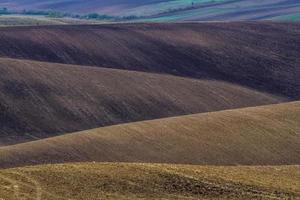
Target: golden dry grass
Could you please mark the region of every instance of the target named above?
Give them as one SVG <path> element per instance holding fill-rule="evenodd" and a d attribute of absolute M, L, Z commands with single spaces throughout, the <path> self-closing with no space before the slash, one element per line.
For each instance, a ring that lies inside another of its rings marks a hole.
<path fill-rule="evenodd" d="M 148 164 L 100 163 L 78 163 L 76 164 L 52 165 L 18 168 L 14 169 L 0 170 L 0 198 L 7 200 L 23 199 L 24 200 L 42 200 L 80 199 L 84 200 L 107 199 L 116 200 L 125 199 L 129 200 L 138 199 L 176 199 L 180 200 L 185 199 L 193 200 L 198 199 L 300 199 L 300 166 L 281 166 L 225 167 L 201 166 L 173 165 Z"/>
<path fill-rule="evenodd" d="M 0 167 L 6 167 L 46 163 L 76 162 L 89 161 L 118 162 L 142 162 L 221 165 L 267 165 L 300 164 L 300 102 L 288 103 L 258 107 L 192 115 L 147 121 L 126 124 L 90 130 L 13 146 L 9 146 L 0 148 Z"/>

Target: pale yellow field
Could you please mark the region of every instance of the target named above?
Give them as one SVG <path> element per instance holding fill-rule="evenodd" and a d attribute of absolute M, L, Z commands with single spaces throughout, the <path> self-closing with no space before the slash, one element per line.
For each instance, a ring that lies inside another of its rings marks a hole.
<path fill-rule="evenodd" d="M 300 166 L 231 167 L 195 166 L 173 165 L 142 164 L 102 163 L 83 163 L 81 164 L 74 164 L 52 165 L 19 168 L 15 169 L 0 170 L 0 198 L 7 200 L 23 199 L 24 200 L 30 199 L 34 200 L 83 199 L 81 200 L 108 199 L 116 200 L 125 199 L 129 200 L 138 199 L 181 199 L 280 199 L 300 199 Z"/>

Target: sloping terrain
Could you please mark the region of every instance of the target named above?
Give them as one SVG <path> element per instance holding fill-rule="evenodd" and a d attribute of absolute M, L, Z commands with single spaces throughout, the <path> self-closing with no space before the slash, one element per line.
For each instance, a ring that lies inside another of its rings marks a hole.
<path fill-rule="evenodd" d="M 75 133 L 27 143 L 0 148 L 0 167 L 12 167 L 26 165 L 50 163 L 95 161 L 114 162 L 180 163 L 185 164 L 232 165 L 267 165 L 300 164 L 300 101 L 290 103 L 209 113 L 199 114 L 119 125 Z"/>
<path fill-rule="evenodd" d="M 144 9 L 137 9 L 132 12 L 134 13 L 139 11 L 143 12 L 147 11 L 154 14 L 147 20 L 156 21 L 238 21 L 249 20 L 247 21 L 256 20 L 292 20 L 284 17 L 291 15 L 295 15 L 300 13 L 300 2 L 296 0 L 228 0 L 224 0 L 214 1 L 210 3 L 202 3 L 201 0 L 198 4 L 196 0 L 192 6 L 187 4 L 184 7 L 183 5 L 174 7 L 170 10 L 165 9 L 165 12 L 161 12 L 155 16 L 155 6 L 157 6 L 157 10 L 163 6 L 168 7 L 168 2 L 157 4 L 152 7 L 153 9 L 149 6 L 145 6 Z M 298 17 L 297 20 L 300 20 Z"/>
<path fill-rule="evenodd" d="M 232 20 L 261 20 L 272 19 L 288 15 L 300 13 L 300 2 L 296 0 L 212 0 L 112 0 L 108 1 L 104 0 L 54 0 L 21 0 L 0 0 L 0 8 L 5 7 L 14 10 L 21 10 L 25 9 L 30 10 L 52 10 L 73 13 L 78 13 L 82 14 L 95 13 L 106 14 L 120 16 L 139 16 L 148 17 L 141 20 L 152 20 L 169 21 L 200 20 Z"/>
<path fill-rule="evenodd" d="M 61 200 L 62 199 L 106 199 L 110 200 L 141 199 L 189 200 L 204 199 L 252 199 L 296 199 L 300 198 L 300 166 L 246 167 L 217 167 L 170 165 L 144 164 L 116 164 L 82 163 L 80 164 L 51 165 L 20 168 L 5 170 L 0 170 L 0 197 L 6 200 L 25 199 Z"/>
<path fill-rule="evenodd" d="M 0 56 L 4 57 L 28 59 L 50 62 L 84 65 L 92 65 L 102 67 L 171 74 L 181 76 L 196 78 L 225 81 L 282 96 L 288 97 L 296 100 L 300 98 L 300 36 L 300 23 L 274 23 L 266 22 L 262 23 L 248 22 L 242 23 L 212 23 L 150 24 L 124 24 L 85 26 L 20 27 L 14 28 L 2 28 L 0 34 Z"/>
<path fill-rule="evenodd" d="M 15 15 L 1 16 L 0 14 L 0 27 L 13 26 L 32 26 L 51 25 L 63 25 L 74 24 L 92 24 L 101 23 L 101 21 L 89 20 L 66 18 L 52 18 L 40 16 L 25 16 Z"/>
<path fill-rule="evenodd" d="M 32 26 L 37 25 L 35 26 L 42 25 L 55 25 L 63 24 L 58 21 L 46 18 L 47 17 L 34 17 L 16 16 L 0 16 L 0 27 L 11 26 Z"/>
<path fill-rule="evenodd" d="M 96 26 L 54 26 L 3 28 L 0 32 L 0 200 L 87 199 L 240 199 L 300 199 L 299 183 L 300 143 L 300 23 L 246 23 L 119 24 Z M 193 164 L 193 166 L 174 164 Z"/>
<path fill-rule="evenodd" d="M 157 4 L 155 3 L 166 1 L 164 0 L 109 0 L 111 1 L 103 0 L 88 0 L 90 1 L 82 0 L 54 0 L 56 1 L 50 0 L 9 0 L 11 1 L 5 0 L 0 0 L 0 7 L 4 7 L 17 10 L 21 10 L 25 9 L 30 10 L 54 10 L 66 12 L 77 13 L 89 13 L 100 12 L 108 14 L 116 14 L 128 9 L 143 5 L 152 4 Z"/>
<path fill-rule="evenodd" d="M 62 133 L 71 132 L 115 124 L 150 119 L 187 114 L 259 105 L 282 102 L 286 99 L 240 86 L 216 80 L 202 80 L 183 78 L 173 76 L 129 71 L 82 66 L 66 65 L 0 58 L 0 121 L 1 125 L 0 132 L 0 146 L 10 144 L 52 136 Z"/>

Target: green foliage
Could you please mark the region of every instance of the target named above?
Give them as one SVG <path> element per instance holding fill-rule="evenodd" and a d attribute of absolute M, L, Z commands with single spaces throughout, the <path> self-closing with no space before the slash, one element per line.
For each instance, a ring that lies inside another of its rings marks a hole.
<path fill-rule="evenodd" d="M 135 15 L 131 15 L 129 16 L 125 16 L 118 18 L 121 20 L 134 20 L 139 19 L 144 17 L 140 17 Z"/>
<path fill-rule="evenodd" d="M 8 9 L 4 7 L 5 8 L 0 8 L 0 15 L 3 14 L 9 14 Z"/>
<path fill-rule="evenodd" d="M 85 15 L 80 18 L 89 19 L 105 20 L 110 20 L 115 18 L 112 16 L 106 15 L 95 13 L 90 13 L 92 14 Z"/>
<path fill-rule="evenodd" d="M 285 21 L 300 21 L 300 13 L 294 13 L 292 14 L 280 16 L 275 19 L 277 19 Z"/>
<path fill-rule="evenodd" d="M 66 14 L 61 12 L 55 11 L 50 11 L 47 16 L 53 18 L 60 18 L 65 17 L 68 15 Z"/>
<path fill-rule="evenodd" d="M 45 11 L 41 11 L 31 10 L 24 10 L 19 14 L 28 15 L 34 15 L 41 16 L 48 15 L 49 12 Z"/>

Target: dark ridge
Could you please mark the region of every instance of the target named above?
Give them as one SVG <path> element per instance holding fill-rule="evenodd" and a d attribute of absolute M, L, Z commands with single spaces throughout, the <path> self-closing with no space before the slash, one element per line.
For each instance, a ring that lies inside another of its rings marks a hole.
<path fill-rule="evenodd" d="M 300 23 L 248 22 L 231 22 L 229 23 L 188 23 L 166 24 L 126 24 L 71 26 L 17 27 L 19 28 L 2 28 L 0 34 L 0 56 L 5 57 L 71 64 L 96 66 L 110 68 L 170 74 L 201 79 L 208 79 L 225 81 L 296 100 L 300 98 Z"/>
<path fill-rule="evenodd" d="M 122 123 L 180 115 L 205 112 L 275 103 L 286 101 L 287 99 L 241 86 L 217 80 L 203 80 L 156 74 L 83 66 L 66 65 L 13 59 L 6 59 L 0 58 L 0 65 L 0 146 L 51 136 L 63 133 Z"/>

